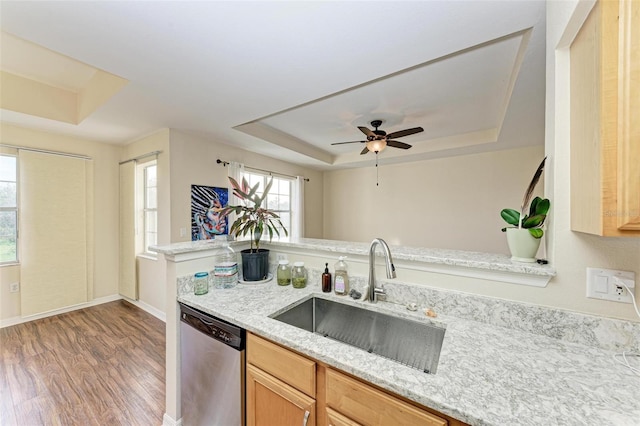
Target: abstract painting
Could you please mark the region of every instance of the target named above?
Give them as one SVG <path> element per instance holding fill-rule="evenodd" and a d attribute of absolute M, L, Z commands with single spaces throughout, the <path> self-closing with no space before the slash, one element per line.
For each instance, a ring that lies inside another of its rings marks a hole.
<path fill-rule="evenodd" d="M 227 188 L 222 188 L 197 185 L 191 185 L 191 231 L 192 241 L 213 239 L 217 235 L 225 235 L 228 233 L 227 222 L 227 218 L 214 211 L 214 209 L 226 206 L 228 201 L 228 193 Z"/>

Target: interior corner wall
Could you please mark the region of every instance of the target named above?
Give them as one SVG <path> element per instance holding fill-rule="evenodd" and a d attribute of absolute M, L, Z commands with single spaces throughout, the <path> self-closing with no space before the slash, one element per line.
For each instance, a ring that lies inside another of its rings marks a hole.
<path fill-rule="evenodd" d="M 570 221 L 570 59 L 568 48 L 575 34 L 593 6 L 593 1 L 581 0 L 547 2 L 547 45 L 546 144 L 545 148 L 550 161 L 550 179 L 546 183 L 554 211 L 549 232 L 552 265 L 557 269 L 557 275 L 543 292 L 532 300 L 533 303 L 562 307 L 592 314 L 639 321 L 631 304 L 627 304 L 586 298 L 586 268 L 591 267 L 635 271 L 636 283 L 640 283 L 640 237 L 600 237 L 572 231 Z M 640 300 L 640 290 L 636 284 L 636 300 Z"/>
<path fill-rule="evenodd" d="M 544 155 L 544 147 L 540 145 L 515 149 L 387 165 L 382 164 L 377 169 L 380 186 L 376 186 L 376 167 L 370 167 L 325 172 L 324 223 L 324 237 L 328 239 L 368 242 L 377 237 L 385 239 L 389 244 L 500 253 L 508 254 L 505 234 L 500 231 L 505 225 L 499 214 L 503 208 L 519 208 L 525 190 Z M 543 188 L 542 181 L 536 191 L 541 194 Z"/>
<path fill-rule="evenodd" d="M 120 147 L 93 141 L 34 130 L 0 122 L 0 143 L 45 150 L 59 151 L 89 156 L 93 159 L 94 175 L 94 201 L 93 205 L 94 217 L 94 273 L 93 296 L 96 299 L 117 294 L 118 266 L 118 163 L 120 156 Z M 9 285 L 1 285 L 0 290 L 1 307 L 0 320 L 20 316 L 20 293 L 9 293 Z M 0 267 L 2 282 L 15 282 L 19 280 L 19 266 Z"/>
<path fill-rule="evenodd" d="M 307 177 L 309 181 L 305 183 L 305 238 L 322 238 L 323 232 L 322 206 L 323 190 L 322 172 L 285 162 L 180 131 L 171 128 L 171 243 L 191 241 L 191 230 L 190 188 L 193 184 L 228 188 L 227 168 L 215 162 L 219 159 L 244 163 L 248 167 L 253 167 L 293 176 L 300 175 Z"/>
<path fill-rule="evenodd" d="M 158 245 L 165 245 L 171 243 L 170 229 L 171 217 L 171 205 L 170 190 L 171 170 L 170 133 L 169 129 L 164 128 L 144 137 L 135 140 L 122 147 L 120 161 L 125 161 L 155 151 L 163 151 L 157 156 L 158 184 Z M 155 259 L 144 256 L 136 256 L 137 267 L 138 301 L 149 306 L 162 313 L 166 313 L 166 302 L 165 279 L 166 262 L 164 256 L 160 255 Z"/>

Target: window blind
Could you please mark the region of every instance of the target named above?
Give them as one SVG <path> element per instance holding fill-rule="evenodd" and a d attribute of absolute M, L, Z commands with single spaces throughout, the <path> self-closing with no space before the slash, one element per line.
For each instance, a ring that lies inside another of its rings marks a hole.
<path fill-rule="evenodd" d="M 88 227 L 92 222 L 88 217 L 90 196 L 87 184 L 88 160 L 20 150 L 19 155 L 20 179 L 20 193 L 21 283 L 21 316 L 27 316 L 50 311 L 87 302 L 89 297 L 90 269 L 87 261 L 91 257 L 88 248 Z"/>

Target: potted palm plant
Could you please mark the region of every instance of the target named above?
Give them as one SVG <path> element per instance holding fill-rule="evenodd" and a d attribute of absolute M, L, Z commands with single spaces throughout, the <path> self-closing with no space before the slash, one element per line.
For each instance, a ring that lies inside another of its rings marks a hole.
<path fill-rule="evenodd" d="M 233 189 L 233 194 L 242 201 L 242 205 L 228 206 L 216 209 L 225 217 L 234 212 L 237 216 L 231 227 L 229 232 L 237 237 L 249 235 L 251 247 L 241 251 L 243 270 L 243 277 L 245 281 L 259 281 L 268 278 L 269 266 L 268 262 L 269 250 L 260 248 L 261 237 L 266 233 L 271 241 L 274 234 L 280 237 L 280 228 L 286 236 L 288 233 L 277 214 L 271 211 L 263 205 L 273 183 L 273 179 L 269 180 L 262 194 L 258 196 L 259 182 L 251 188 L 244 176 L 240 185 L 234 178 L 228 177 Z"/>
<path fill-rule="evenodd" d="M 539 247 L 541 239 L 544 234 L 542 227 L 543 226 L 550 207 L 550 200 L 537 197 L 531 199 L 535 188 L 541 177 L 546 160 L 546 156 L 538 167 L 525 193 L 520 211 L 508 208 L 501 211 L 501 216 L 510 226 L 501 229 L 507 233 L 507 242 L 512 255 L 511 259 L 515 261 L 532 263 L 536 261 L 535 256 Z"/>

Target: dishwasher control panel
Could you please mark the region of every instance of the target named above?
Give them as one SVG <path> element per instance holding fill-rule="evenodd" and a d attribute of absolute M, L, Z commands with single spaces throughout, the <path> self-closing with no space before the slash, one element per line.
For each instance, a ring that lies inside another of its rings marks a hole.
<path fill-rule="evenodd" d="M 239 350 L 245 350 L 245 330 L 235 325 L 209 315 L 185 305 L 181 304 L 181 321 L 185 322 L 201 332 L 213 338 Z"/>

